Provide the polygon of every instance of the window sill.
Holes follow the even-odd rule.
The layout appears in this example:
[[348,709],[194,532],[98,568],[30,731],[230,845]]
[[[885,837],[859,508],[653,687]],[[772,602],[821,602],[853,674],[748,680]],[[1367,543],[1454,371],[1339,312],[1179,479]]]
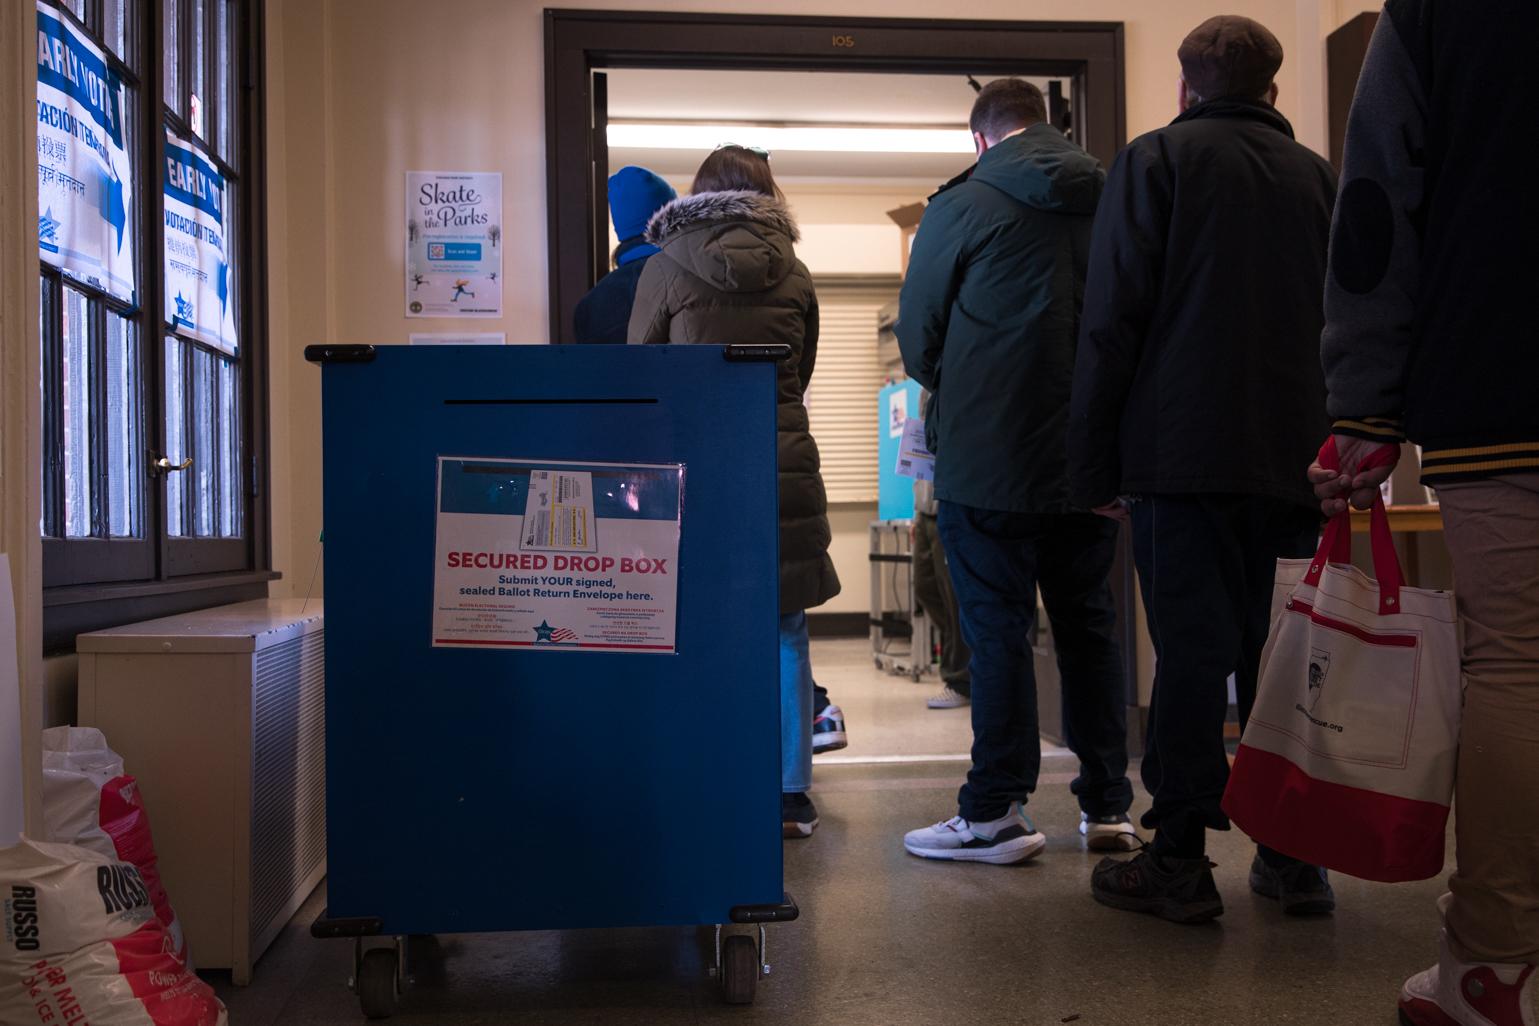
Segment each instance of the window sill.
[[269,583],[282,578],[280,573],[269,571],[250,571],[174,578],[170,580],[44,588],[44,650],[47,655],[73,651],[78,634],[215,606],[266,597]]

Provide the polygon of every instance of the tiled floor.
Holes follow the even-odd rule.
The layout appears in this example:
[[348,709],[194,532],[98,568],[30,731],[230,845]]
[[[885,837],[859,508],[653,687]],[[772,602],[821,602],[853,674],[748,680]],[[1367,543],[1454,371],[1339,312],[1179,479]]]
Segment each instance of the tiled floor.
[[[1430,962],[1439,881],[1390,887],[1337,878],[1340,909],[1334,917],[1292,922],[1246,889],[1250,850],[1239,834],[1218,835],[1211,851],[1228,912],[1207,927],[1181,927],[1100,907],[1087,894],[1091,857],[1076,835],[1077,809],[1065,786],[1075,766],[1065,752],[1049,751],[1032,812],[1051,842],[1039,860],[1018,868],[925,863],[902,852],[901,832],[950,814],[961,761],[855,762],[885,756],[954,756],[967,750],[966,711],[928,712],[922,700],[938,686],[877,675],[860,643],[822,643],[813,648],[818,674],[848,713],[852,746],[814,771],[822,825],[813,839],[787,843],[786,885],[804,908],[801,921],[771,929],[769,957],[774,969],[753,1008],[725,1008],[705,975],[710,934],[686,929],[483,935],[445,938],[417,961],[417,981],[394,1021],[409,1026],[729,1022],[882,1026],[970,1024],[1212,1026],[1392,1026],[1400,979]],[[351,965],[348,942],[311,940],[305,929],[325,903],[321,892],[259,965],[254,985],[236,991],[215,973],[235,1026],[305,1026],[361,1022],[356,1000],[343,986]]]
[[813,664],[815,679],[829,690],[830,699],[844,711],[849,729],[849,748],[816,758],[816,764],[844,764],[871,759],[951,757],[964,760],[971,747],[970,709],[928,710],[924,701],[939,692],[942,684],[933,673],[914,683],[908,676],[878,672],[866,640],[814,641]]

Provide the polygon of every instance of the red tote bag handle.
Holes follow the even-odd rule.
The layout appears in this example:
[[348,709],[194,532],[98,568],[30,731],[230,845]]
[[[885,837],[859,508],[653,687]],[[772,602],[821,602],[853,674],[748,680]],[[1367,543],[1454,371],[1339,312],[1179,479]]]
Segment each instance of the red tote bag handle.
[[[1374,571],[1379,587],[1381,616],[1400,612],[1399,597],[1404,581],[1383,501],[1379,495],[1372,506],[1370,537]],[[1317,588],[1327,564],[1351,564],[1351,515],[1349,510],[1331,518],[1323,534],[1321,543],[1305,578],[1305,583]],[[1376,450],[1359,465],[1359,471],[1366,471],[1393,464],[1398,454],[1398,446],[1385,445]],[[1324,469],[1337,470],[1341,467],[1335,441],[1332,436],[1326,440],[1319,453],[1319,462]]]

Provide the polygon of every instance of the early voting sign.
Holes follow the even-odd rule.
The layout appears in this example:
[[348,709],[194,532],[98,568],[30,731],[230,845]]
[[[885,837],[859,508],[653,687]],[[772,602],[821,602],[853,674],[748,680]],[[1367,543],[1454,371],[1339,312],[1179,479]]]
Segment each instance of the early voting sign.
[[167,129],[164,147],[165,176],[164,197],[165,243],[165,319],[183,331],[233,356],[238,350],[233,298],[234,284],[229,252],[228,192],[222,175],[196,146]]
[[683,478],[683,465],[592,464],[440,457],[432,644],[436,647],[497,647],[634,653],[675,652],[677,577]]
[[447,172],[406,172],[406,311],[411,317],[496,317],[502,314],[501,250],[502,182],[501,173]]
[[123,87],[101,51],[46,3],[39,0],[37,7],[38,239],[41,260],[124,301],[135,301],[131,168],[125,135]]

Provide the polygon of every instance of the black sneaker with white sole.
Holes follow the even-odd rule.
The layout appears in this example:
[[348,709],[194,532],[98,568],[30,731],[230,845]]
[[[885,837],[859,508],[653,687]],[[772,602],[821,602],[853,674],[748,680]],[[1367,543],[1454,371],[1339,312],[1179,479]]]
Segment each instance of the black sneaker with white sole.
[[837,705],[829,704],[815,714],[812,730],[812,746],[814,754],[841,750],[849,745],[842,711]]
[[1290,859],[1281,865],[1270,865],[1259,852],[1254,859],[1249,876],[1250,889],[1259,896],[1278,901],[1284,913],[1297,916],[1325,915],[1335,909],[1335,896],[1325,869],[1310,864]]
[[1176,858],[1156,856],[1152,849],[1146,847],[1130,860],[1106,858],[1092,872],[1092,896],[1101,904],[1117,909],[1152,914],[1175,923],[1199,923],[1209,921],[1223,914],[1223,904],[1211,871],[1214,865],[1206,858]]
[[806,793],[782,793],[782,825],[784,838],[797,839],[810,837],[818,825],[819,820],[815,805]]
[[1125,814],[1094,816],[1082,813],[1079,831],[1086,841],[1086,848],[1093,851],[1134,851],[1142,844],[1129,817]]

